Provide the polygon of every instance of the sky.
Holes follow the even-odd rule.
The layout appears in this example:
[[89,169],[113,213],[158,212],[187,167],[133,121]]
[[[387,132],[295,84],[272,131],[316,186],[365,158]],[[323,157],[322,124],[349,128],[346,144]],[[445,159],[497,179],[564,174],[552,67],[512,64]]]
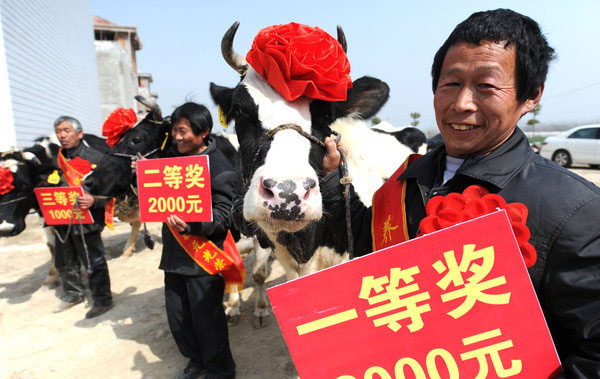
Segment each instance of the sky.
[[[575,124],[600,123],[600,21],[600,0],[466,1],[384,1],[370,0],[236,1],[230,0],[194,1],[172,0],[91,0],[92,13],[119,25],[136,26],[143,48],[137,52],[138,70],[153,75],[152,91],[159,94],[158,102],[165,114],[170,114],[174,108],[189,99],[208,106],[218,126],[217,109],[209,95],[209,82],[231,87],[237,85],[240,76],[222,59],[220,48],[221,35],[236,21],[241,21],[234,43],[235,50],[245,56],[258,30],[271,25],[296,22],[319,27],[335,37],[337,24],[343,27],[348,44],[348,55],[353,80],[366,75],[381,79],[391,87],[390,99],[377,116],[397,126],[410,125],[410,112],[421,113],[419,128],[428,131],[436,130],[430,72],[433,56],[457,24],[476,11],[500,8],[508,8],[531,17],[539,23],[551,46],[556,50],[558,59],[551,64],[538,117],[541,124]],[[520,125],[530,118],[526,115]]]

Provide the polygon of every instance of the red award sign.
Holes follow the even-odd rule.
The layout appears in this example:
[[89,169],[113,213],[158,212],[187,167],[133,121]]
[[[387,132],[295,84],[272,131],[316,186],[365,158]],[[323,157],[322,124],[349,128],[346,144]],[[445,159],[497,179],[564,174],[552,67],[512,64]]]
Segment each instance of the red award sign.
[[[73,209],[73,205],[77,196],[83,195],[83,190],[79,187],[40,187],[34,189],[38,203],[40,206],[46,225],[62,225],[70,223]],[[78,224],[80,219],[82,224],[90,224],[94,223],[92,216],[88,209],[78,209],[73,217],[73,224]]]
[[552,378],[560,372],[560,363],[505,211],[499,211],[380,251],[331,268],[269,289],[269,298],[299,374],[301,378],[376,379],[407,378]]
[[189,156],[183,157],[146,160],[137,160],[137,176],[141,222],[166,222],[168,215],[176,215],[186,222],[206,222],[212,221],[211,187],[208,156]]

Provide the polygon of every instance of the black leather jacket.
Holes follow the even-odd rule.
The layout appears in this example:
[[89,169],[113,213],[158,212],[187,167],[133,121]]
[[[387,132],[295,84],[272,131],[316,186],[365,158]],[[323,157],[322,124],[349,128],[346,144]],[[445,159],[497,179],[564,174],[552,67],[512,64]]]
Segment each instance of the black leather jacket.
[[[210,139],[207,148],[199,155],[208,155],[211,181],[211,193],[213,217],[213,222],[192,222],[188,223],[190,235],[204,236],[220,248],[222,248],[228,230],[233,228],[233,220],[232,207],[234,197],[239,194],[241,183],[241,176],[231,165],[225,156],[218,148],[214,139]],[[185,251],[177,241],[165,222],[163,224],[162,230],[163,250],[159,268],[168,272],[192,276],[208,275]]]
[[[487,156],[473,156],[466,159],[451,180],[441,187],[445,162],[445,146],[439,147],[409,165],[399,179],[407,180],[406,204],[408,229],[411,239],[417,235],[419,222],[425,215],[425,203],[433,196],[462,191],[471,184],[479,184],[500,195],[508,202],[523,202],[529,210],[527,225],[531,232],[530,241],[537,251],[537,260],[529,272],[559,354],[566,378],[600,378],[600,189],[579,176],[535,154],[529,145],[526,137],[518,127],[507,141]],[[371,252],[371,208],[366,208],[355,194],[352,199],[352,226],[357,256]],[[343,201],[340,196],[339,172],[331,174],[323,180],[324,204],[333,227],[336,218],[343,217]]]
[[[92,164],[98,164],[103,157],[103,153],[90,146],[82,139],[80,143],[76,148],[70,149],[63,149],[62,153],[66,159],[68,161],[77,157],[88,161]],[[94,222],[93,224],[82,224],[84,234],[102,230],[105,224],[105,208],[106,202],[110,199],[95,197],[94,195],[94,203],[90,208],[90,212],[93,218]],[[56,225],[55,227],[63,236],[68,229],[68,225]],[[60,169],[60,181],[56,186],[68,186],[68,184],[62,175],[62,171]],[[79,226],[72,225],[72,233],[77,235],[80,234]],[[58,167],[57,158],[54,158],[54,163],[56,167]]]

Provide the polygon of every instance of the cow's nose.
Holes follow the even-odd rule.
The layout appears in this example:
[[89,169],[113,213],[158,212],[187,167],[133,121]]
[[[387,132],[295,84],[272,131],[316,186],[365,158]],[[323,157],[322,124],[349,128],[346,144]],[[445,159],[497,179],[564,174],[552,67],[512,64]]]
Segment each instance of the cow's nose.
[[271,212],[271,217],[280,219],[291,220],[303,219],[305,211],[311,198],[316,192],[316,180],[311,178],[305,178],[301,180],[290,180],[288,179],[280,181],[272,178],[264,178],[260,181],[259,192],[259,196],[262,201],[262,205],[268,208]]

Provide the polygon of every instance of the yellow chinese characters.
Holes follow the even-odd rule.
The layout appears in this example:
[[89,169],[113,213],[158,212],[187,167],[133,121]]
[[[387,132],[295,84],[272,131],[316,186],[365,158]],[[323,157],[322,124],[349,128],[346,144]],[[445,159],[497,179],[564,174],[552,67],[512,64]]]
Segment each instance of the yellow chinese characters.
[[[405,319],[410,319],[411,323],[407,326],[410,332],[414,332],[423,328],[423,322],[420,314],[431,311],[430,304],[416,305],[431,298],[427,291],[418,293],[419,289],[419,285],[414,282],[413,276],[419,273],[419,268],[415,266],[407,269],[391,268],[389,277],[385,276],[377,278],[371,276],[363,277],[359,298],[368,300],[369,305],[384,303],[366,311],[367,317],[371,317],[378,316],[391,311],[400,310],[400,311],[377,318],[373,320],[375,326],[387,325],[392,331],[396,332],[402,327],[397,321]],[[405,285],[401,286],[400,280]]]
[[216,257],[217,253],[216,252],[211,255],[210,251],[208,250],[204,250],[202,254],[203,254],[203,257],[206,262],[209,262]]
[[223,259],[219,258],[215,260],[215,264],[214,265],[216,270],[219,271],[224,269],[225,268],[225,264]]
[[64,192],[60,191],[56,191],[55,193],[54,191],[54,199],[56,203],[63,206],[67,205],[69,201],[68,202],[67,194]]
[[179,189],[179,187],[183,180],[183,177],[181,173],[182,167],[175,165],[172,166],[166,165],[163,170],[163,179],[165,183],[171,188],[175,189]]
[[[434,348],[428,352],[425,358],[425,362],[409,357],[402,357],[395,363],[393,376],[384,368],[380,366],[372,366],[366,369],[364,378],[378,377],[383,379],[400,378],[405,378],[407,374],[418,379],[437,378],[459,379],[461,377],[459,367],[455,358],[448,350],[441,348]],[[489,377],[496,377],[505,378],[515,376],[522,372],[522,361],[518,359],[510,359],[510,367],[505,368],[499,352],[513,347],[512,340],[484,344],[483,342],[501,336],[500,328],[461,339],[464,346],[479,345],[476,349],[460,354],[460,358],[463,362],[472,359],[476,359],[478,364],[477,374],[473,379],[483,379]],[[336,379],[358,379],[351,375],[341,375]],[[493,375],[489,373],[488,356],[494,369]],[[507,353],[505,352],[505,362]]]
[[394,230],[398,229],[399,225],[391,226],[391,214],[387,216],[387,217],[383,227],[383,243],[387,243],[387,242],[392,240],[392,237],[391,232]]
[[[486,356],[489,356],[497,376],[503,378],[513,376],[519,374],[522,370],[522,360],[511,360],[511,367],[505,368],[500,357],[499,351],[514,347],[512,340],[506,340],[504,341],[481,347],[477,349],[461,354],[460,357],[463,361],[475,358],[478,362],[479,366],[479,370],[475,379],[480,379],[487,378],[489,369]],[[462,339],[464,346],[476,344],[502,335],[500,329],[495,329],[490,331]]]
[[201,188],[204,188],[205,184],[204,183],[205,178],[202,176],[204,167],[196,163],[194,164],[189,164],[185,169],[186,173],[185,176],[186,188],[190,188],[194,186]]
[[69,191],[67,194],[68,199],[68,203],[72,205],[76,200],[76,199],[79,195],[80,194],[76,191]]
[[[450,284],[456,289],[448,291],[441,296],[442,301],[446,302],[461,298],[465,298],[462,304],[458,308],[446,313],[456,319],[464,315],[475,305],[476,301],[495,305],[508,304],[510,299],[510,292],[506,293],[495,294],[485,293],[486,290],[506,284],[506,280],[504,276],[500,276],[492,279],[484,280],[493,268],[495,256],[493,246],[487,247],[479,250],[475,250],[475,244],[468,244],[463,246],[463,254],[459,265],[457,261],[453,250],[444,253],[444,261],[439,260],[433,264],[433,268],[440,274],[446,272],[443,278],[436,283],[441,289],[445,291],[449,288]],[[465,279],[469,272],[471,273],[469,277]],[[475,263],[480,259],[481,263]]]

